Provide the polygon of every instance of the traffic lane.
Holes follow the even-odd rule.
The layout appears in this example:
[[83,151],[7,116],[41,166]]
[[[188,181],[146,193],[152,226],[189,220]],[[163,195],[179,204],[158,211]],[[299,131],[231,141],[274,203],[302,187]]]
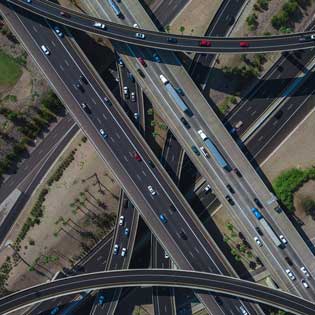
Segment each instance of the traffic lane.
[[315,80],[313,75],[299,88],[301,89],[306,88],[305,96],[301,95],[294,95],[287,100],[283,107],[280,109],[282,113],[281,117],[278,119],[273,115],[265,125],[256,133],[254,138],[245,143],[245,144],[251,155],[251,159],[255,159],[259,164],[275,149],[282,139],[284,139],[288,134],[303,118],[314,106],[314,88]]
[[300,67],[295,64],[291,60],[295,60],[300,66],[305,65],[314,57],[314,50],[311,49],[300,52],[300,58],[297,58],[295,54],[291,53],[289,59],[287,54],[282,57],[275,67],[269,72],[267,76],[263,78],[255,89],[253,93],[250,94],[248,99],[242,102],[227,118],[230,125],[235,126],[238,121],[243,121],[243,126],[238,130],[239,134],[243,133],[263,112],[274,100],[276,98],[281,96],[287,87],[289,85],[293,83],[297,75],[300,71]]
[[81,275],[69,278],[57,280],[53,282],[43,284],[14,293],[0,299],[0,314],[4,314],[29,303],[59,295],[69,294],[72,290],[83,291],[83,290],[107,287],[150,285],[192,287],[195,289],[225,293],[238,296],[263,303],[269,303],[274,306],[297,314],[306,315],[315,315],[314,303],[282,291],[273,289],[251,282],[230,277],[204,273],[173,270],[151,270],[144,269],[140,270],[136,270],[114,271]]
[[4,181],[1,186],[0,195],[0,203],[4,201],[10,194],[14,189],[18,187],[21,189],[21,186],[28,185],[32,179],[28,177],[37,167],[41,162],[47,155],[51,150],[59,139],[63,137],[64,133],[64,130],[70,129],[74,122],[69,115],[61,118],[54,128],[46,134],[46,136],[38,146],[34,150],[30,152],[30,156],[19,165],[16,174],[10,175],[8,179]]
[[[229,38],[223,39],[211,38],[212,42],[212,47],[203,47],[199,46],[200,37],[196,37],[171,35],[179,39],[176,45],[168,43],[165,39],[168,35],[144,30],[140,31],[146,34],[146,39],[139,39],[135,37],[135,32],[133,28],[129,28],[125,26],[112,24],[106,20],[107,28],[104,30],[94,28],[89,18],[64,8],[61,10],[71,12],[72,19],[61,17],[59,13],[62,8],[50,2],[39,1],[33,0],[31,5],[20,0],[8,0],[8,1],[49,19],[55,20],[58,22],[66,24],[72,27],[77,28],[113,39],[127,43],[153,47],[161,49],[202,52],[211,53],[217,53],[221,52],[230,53],[258,52],[277,51],[311,48],[314,44],[308,41],[301,42],[299,39],[301,35],[293,34],[286,36],[269,37],[253,38],[255,39]],[[249,42],[250,47],[244,48],[239,45],[240,40],[245,40]]]

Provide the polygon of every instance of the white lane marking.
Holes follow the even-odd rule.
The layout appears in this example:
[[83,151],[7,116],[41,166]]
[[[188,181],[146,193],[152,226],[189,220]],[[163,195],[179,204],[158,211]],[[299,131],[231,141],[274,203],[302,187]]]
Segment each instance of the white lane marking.
[[142,173],[145,177],[146,175],[146,174],[144,170],[142,170]]
[[97,104],[94,98],[91,98],[92,102],[96,105]]
[[51,41],[51,43],[55,48],[56,46],[56,45],[54,41]]
[[122,138],[121,137],[117,131],[115,134],[118,139]]
[[69,67],[70,66],[69,62],[65,59],[64,61],[67,66]]
[[107,120],[108,119],[106,115],[103,113],[102,115],[105,120]]
[[123,155],[124,160],[125,160],[127,163],[128,159],[126,155]]

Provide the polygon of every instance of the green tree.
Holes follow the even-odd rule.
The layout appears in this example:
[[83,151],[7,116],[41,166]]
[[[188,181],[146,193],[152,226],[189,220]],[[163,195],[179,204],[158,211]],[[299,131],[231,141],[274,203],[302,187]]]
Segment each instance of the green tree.
[[183,36],[184,30],[185,32],[185,27],[184,26],[180,26],[179,30]]

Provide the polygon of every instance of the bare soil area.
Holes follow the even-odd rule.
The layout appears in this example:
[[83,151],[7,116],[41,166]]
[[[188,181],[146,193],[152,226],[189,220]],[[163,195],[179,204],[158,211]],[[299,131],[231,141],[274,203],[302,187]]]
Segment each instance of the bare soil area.
[[[33,206],[40,191],[47,186],[49,191],[44,202],[44,214],[39,225],[33,226],[21,244],[21,248],[19,252],[20,257],[10,273],[8,284],[8,290],[18,290],[50,279],[56,272],[64,267],[71,267],[76,260],[85,253],[112,228],[117,210],[120,189],[112,174],[106,167],[90,143],[82,141],[83,134],[79,133],[64,152],[58,162],[49,173],[47,179],[53,174],[60,164],[69,154],[72,150],[76,149],[75,158],[64,172],[60,180],[49,187],[46,180],[39,186],[37,191],[29,201],[10,233],[8,238],[14,242]],[[1,262],[7,256],[13,256],[12,248],[7,248],[0,258]]]

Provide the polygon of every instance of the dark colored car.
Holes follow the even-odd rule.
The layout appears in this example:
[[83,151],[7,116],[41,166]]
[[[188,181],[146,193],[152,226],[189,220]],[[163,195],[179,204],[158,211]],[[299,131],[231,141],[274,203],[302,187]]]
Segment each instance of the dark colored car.
[[260,236],[263,236],[263,232],[262,231],[259,227],[255,227],[256,230]]
[[238,169],[236,168],[233,169],[233,170],[235,174],[239,177],[242,177],[242,175]]
[[229,184],[226,185],[226,186],[229,191],[233,194],[235,193],[235,192],[231,185]]
[[137,71],[142,78],[145,78],[145,76],[142,70],[141,69],[137,69]]
[[200,156],[200,153],[196,146],[192,146],[191,148],[194,153],[198,156]]
[[167,222],[167,220],[164,214],[160,214],[159,217],[162,223],[166,224]]
[[64,11],[60,11],[60,15],[67,18],[70,18],[72,16],[70,14]]
[[88,84],[88,82],[86,78],[83,74],[80,75],[80,79],[84,84]]
[[173,43],[177,43],[177,39],[172,37],[168,37],[167,40],[168,42]]
[[83,94],[85,90],[84,89],[82,85],[81,86],[81,82],[80,84],[79,82],[75,84],[75,88],[79,90],[80,90]]
[[228,195],[225,196],[225,197],[228,202],[232,205],[234,205],[235,204],[232,198]]
[[258,198],[254,198],[254,201],[259,208],[263,208],[263,206],[259,200]]
[[192,127],[190,125],[184,117],[181,117],[180,119],[182,123],[185,127],[186,129],[190,129]]
[[241,240],[245,240],[246,239],[242,232],[239,232],[238,235]]
[[90,108],[88,106],[84,101],[82,104],[81,102],[81,107],[86,113],[90,114],[91,112]]
[[149,164],[151,168],[155,168],[155,167],[154,163],[150,160],[148,160],[148,164]]
[[285,259],[287,263],[291,266],[293,265],[293,264],[292,260],[288,257],[286,255]]
[[273,116],[278,120],[282,117],[283,113],[283,112],[284,111],[280,110]]
[[183,240],[187,240],[187,236],[184,231],[180,231],[179,234],[180,236]]
[[172,212],[176,212],[176,209],[174,205],[170,205],[170,209]]
[[214,297],[216,301],[219,305],[223,305],[223,301],[222,300],[219,296],[216,296]]

